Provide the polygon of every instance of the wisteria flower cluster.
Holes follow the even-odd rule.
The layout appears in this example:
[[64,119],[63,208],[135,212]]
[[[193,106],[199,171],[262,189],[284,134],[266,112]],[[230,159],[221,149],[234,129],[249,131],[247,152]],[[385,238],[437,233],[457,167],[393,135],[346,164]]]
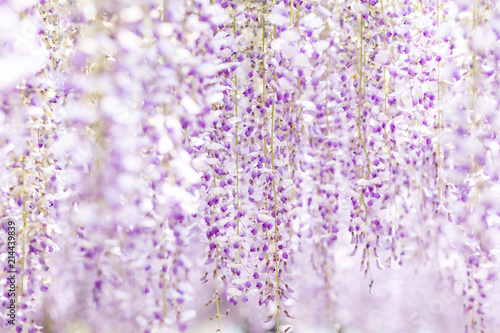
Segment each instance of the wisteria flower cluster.
[[500,168],[500,7],[495,0],[258,0],[4,0],[0,2],[0,184],[1,332],[120,332],[277,332],[497,332],[500,328]]

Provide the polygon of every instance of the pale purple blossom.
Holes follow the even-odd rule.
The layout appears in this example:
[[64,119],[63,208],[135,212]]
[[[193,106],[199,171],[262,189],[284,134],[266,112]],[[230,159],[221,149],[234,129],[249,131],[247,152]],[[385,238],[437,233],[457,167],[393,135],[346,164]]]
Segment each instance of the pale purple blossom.
[[[0,3],[0,171],[2,272],[8,272],[8,221],[16,222],[16,332],[65,332],[69,330],[111,332],[230,331],[235,324],[250,332],[290,332],[358,330],[365,332],[489,332],[500,326],[498,313],[500,233],[499,115],[499,12],[497,4],[462,1],[326,1],[152,0],[56,1],[8,0]],[[0,327],[8,331],[8,280],[2,275]]]

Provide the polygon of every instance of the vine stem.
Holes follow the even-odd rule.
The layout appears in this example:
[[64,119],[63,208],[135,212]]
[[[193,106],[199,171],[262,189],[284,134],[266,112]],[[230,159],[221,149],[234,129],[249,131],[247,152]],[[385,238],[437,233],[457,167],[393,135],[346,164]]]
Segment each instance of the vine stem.
[[[330,114],[328,106],[329,98],[330,85],[329,84],[329,76],[330,66],[329,68],[330,57],[327,50],[325,51],[326,59],[325,84],[326,84],[325,108],[326,130],[328,139],[330,135],[330,127],[329,118]],[[328,256],[326,256],[325,269],[324,267],[325,272],[327,288],[326,299],[327,297],[327,310],[329,314],[333,313],[332,312],[332,303],[329,294],[332,287],[331,283],[332,279],[331,269],[331,264]],[[327,145],[327,161],[331,161],[331,150],[327,140],[324,141]],[[330,28],[327,20],[326,24],[327,40],[330,36]],[[329,166],[328,169],[328,180],[330,184],[332,181],[332,176],[331,171]],[[331,227],[332,221],[329,218],[328,222],[330,228]],[[325,8],[328,7],[328,0],[325,0]],[[331,320],[331,315],[328,315],[328,320]],[[318,185],[318,195],[320,195],[319,191],[320,189]]]
[[[218,252],[219,246],[217,242],[216,245],[216,257],[215,264],[216,262],[215,273],[215,281],[216,293],[215,297],[216,297],[215,301],[216,301],[217,316],[218,324],[219,328],[218,331],[221,332],[221,319],[219,303],[219,298],[218,277]],[[215,206],[214,204],[212,215],[212,224],[213,226],[215,215]],[[215,190],[216,184],[216,176],[215,167],[214,170],[214,181],[213,185]],[[211,4],[213,5],[215,0],[211,0]],[[239,223],[238,225],[238,232],[239,230]],[[216,27],[216,31],[218,30]],[[238,178],[237,176],[237,180],[238,182]]]
[[[441,152],[441,148],[440,141],[438,135],[438,160],[439,194],[440,202],[439,207],[443,207],[443,188],[442,169]],[[440,62],[438,62],[437,71],[437,102],[438,124],[438,132],[440,135],[441,129],[441,123],[440,100]],[[437,36],[438,42],[439,44],[439,0],[438,0],[436,4]]]
[[60,19],[61,13],[60,2],[59,0],[57,1],[58,13],[58,26],[57,24],[58,31],[58,35],[59,45],[62,49],[61,40],[61,28]]
[[[26,260],[25,255],[25,249],[27,241],[27,232],[26,227],[27,229],[26,214],[26,181],[25,176],[26,172],[25,163],[25,156],[23,155],[21,159],[22,167],[22,172],[21,176],[22,180],[22,216],[23,220],[22,233],[22,240],[23,238],[22,246],[21,269],[20,273],[19,286],[20,292],[18,296],[19,302],[20,304],[24,290],[24,273],[26,264],[25,263]],[[25,102],[26,92],[24,88],[22,90],[21,102],[24,104]]]
[[26,227],[27,229],[26,214],[26,188],[25,171],[26,171],[24,166],[25,160],[23,155],[22,161],[23,165],[22,172],[22,178],[23,190],[22,194],[23,198],[22,204],[23,212],[23,219],[22,238],[23,236],[22,248],[21,269],[19,283],[20,292],[19,295],[19,304],[21,301],[24,290],[24,274],[26,263],[25,249],[27,241],[27,232]]
[[265,7],[263,4],[262,9],[262,16],[263,20],[262,25],[262,61],[263,81],[263,104],[265,104],[265,100],[266,96],[265,94],[266,82],[266,78],[265,59],[265,23],[266,25],[265,16]]
[[[384,97],[384,111],[386,115],[387,113],[387,83],[386,68],[386,64],[384,63],[383,75]],[[387,147],[387,127],[384,127],[384,144],[386,152],[389,157],[390,161],[392,160],[392,156],[391,156]],[[388,50],[387,49],[386,40],[386,23],[385,21],[383,27],[383,31],[384,51]],[[381,0],[381,13],[384,14],[383,0]]]
[[[216,294],[216,298],[217,316],[219,328],[219,332],[221,332],[221,322],[220,317],[221,319],[219,304],[218,300],[219,300],[218,280],[218,249],[219,247],[217,242],[216,247],[216,263],[215,274]],[[214,209],[215,211],[215,206]]]
[[[215,277],[216,297],[215,301],[216,299],[217,316],[219,327],[219,332],[221,332],[221,323],[220,318],[221,318],[219,306],[219,300],[218,279],[218,243],[216,243],[216,258],[215,263],[216,261],[215,273]],[[214,204],[212,212],[212,227],[215,221],[215,211],[216,207]],[[214,167],[214,173],[213,178],[214,178],[213,183],[213,187],[215,190],[216,184],[216,174],[215,169]]]
[[365,141],[363,137],[362,131],[361,120],[362,96],[362,90],[363,60],[363,18],[361,15],[360,26],[360,35],[361,39],[360,44],[360,53],[359,84],[359,88],[358,123],[358,127],[359,137],[363,146],[363,149],[365,153],[367,161],[367,166],[368,170],[367,179],[370,175],[370,161],[369,156],[367,152]]
[[[279,275],[278,252],[278,235],[277,212],[276,185],[275,176],[274,153],[274,123],[275,107],[275,103],[273,99],[272,108],[272,112],[271,116],[272,120],[271,127],[271,161],[273,177],[273,186],[274,208],[274,214],[275,222],[274,220],[275,234],[275,259],[276,281],[276,322],[277,328],[276,332],[279,333],[279,313],[280,315],[279,306]],[[276,25],[274,25],[274,37],[277,37]],[[276,73],[274,70],[274,78],[276,81]],[[275,95],[275,89],[273,86],[273,95]],[[292,11],[289,18],[292,20]],[[293,0],[292,0],[291,5],[293,9]],[[273,0],[273,6],[275,1]]]
[[[273,143],[274,131],[274,120],[275,106],[273,102],[272,109],[272,119],[271,142],[271,154],[272,158],[271,160],[272,164],[273,178],[274,205],[275,229],[275,252],[276,286],[276,297],[277,311],[276,315],[277,319],[277,332],[279,332],[279,281],[278,258],[278,244],[277,246],[278,238],[277,210],[276,187],[275,177],[274,154],[274,147]],[[274,87],[273,90],[274,93]]]
[[[262,61],[263,81],[262,85],[263,89],[262,96],[262,101],[263,107],[265,107],[266,95],[266,89],[265,62],[265,7],[263,4],[262,9],[262,16],[263,20],[262,27],[262,52],[263,56]],[[264,135],[263,142],[264,142],[265,166],[267,169],[267,141],[265,136]],[[265,210],[267,211],[268,204],[267,203],[267,199],[265,196]],[[263,121],[265,125],[267,121],[265,115],[265,113]],[[267,228],[266,230],[266,239],[268,235],[267,232]],[[267,260],[267,256],[266,254],[266,258]]]
[[[239,208],[239,169],[238,171],[239,165],[239,154],[240,153],[236,152],[236,177],[237,195],[237,199],[236,204],[238,210]],[[235,110],[236,108],[235,116],[237,117],[238,116],[237,107],[238,109],[237,94],[237,90],[236,88],[235,95]],[[240,220],[238,217],[237,222],[237,232],[239,236],[240,234]],[[236,148],[238,145],[238,124],[236,124]],[[237,75],[235,75],[235,85],[237,85]]]
[[[237,192],[236,203],[236,210],[238,213],[239,207],[239,201],[240,197],[239,192],[239,154],[237,150],[238,148],[238,123],[236,123],[235,130],[235,136],[236,158],[236,188]],[[237,74],[234,75],[235,92],[234,96],[235,102],[235,117],[238,117],[238,90],[237,85],[238,83]],[[233,34],[236,38],[236,12],[233,18]],[[237,217],[237,235],[240,236],[240,219],[241,218]],[[241,263],[241,246],[238,250],[239,260],[240,265]]]

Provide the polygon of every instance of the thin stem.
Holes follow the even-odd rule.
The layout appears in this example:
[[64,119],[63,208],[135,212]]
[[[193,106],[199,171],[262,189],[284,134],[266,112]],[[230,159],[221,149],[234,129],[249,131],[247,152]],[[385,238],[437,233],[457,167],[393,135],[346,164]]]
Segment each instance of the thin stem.
[[[38,127],[37,132],[37,138],[39,141],[40,135],[40,130]],[[41,171],[38,172],[40,181],[41,183],[42,181]],[[39,147],[39,151],[41,154],[41,147]],[[43,193],[43,190],[42,191]]]
[[[386,115],[387,113],[387,82],[386,69],[386,65],[384,62],[383,76],[384,98],[384,111]],[[384,143],[386,152],[390,159],[391,160],[393,159],[392,158],[387,147],[387,131],[385,126],[384,128]],[[383,31],[384,51],[388,50],[387,49],[386,40],[386,22],[384,22]],[[383,0],[381,0],[381,11],[383,15],[384,13]]]
[[[325,106],[326,128],[327,137],[329,137],[330,133],[330,129],[329,116],[330,115],[328,106],[329,90],[329,57],[327,49],[326,52],[326,59],[327,57],[326,66],[325,77],[326,87]],[[328,162],[330,161],[331,157],[331,153],[330,146],[328,143],[329,139],[324,141],[327,143],[327,158]],[[331,184],[331,171],[329,166],[328,168],[328,173],[329,181]],[[326,28],[329,37],[329,26],[327,23]]]
[[[237,197],[236,203],[237,211],[239,208],[239,201],[240,197],[239,192],[239,154],[237,150],[236,153],[236,177]],[[235,106],[236,112],[235,111],[236,118],[238,114],[237,111],[238,107],[237,96],[237,89],[235,92]],[[236,149],[238,149],[238,124],[236,124],[236,135],[235,133],[236,139]],[[240,235],[240,220],[238,216],[237,221],[237,234]],[[237,82],[237,77],[235,74],[235,85]]]
[[297,5],[296,9],[297,13],[297,23],[296,21],[297,33],[298,31],[300,35],[300,1]]
[[265,23],[266,25],[265,18],[265,8],[263,5],[262,10],[262,15],[263,19],[262,28],[262,61],[263,81],[263,104],[265,104],[265,100],[266,96],[265,94],[266,82],[266,78],[265,59]]
[[[438,157],[439,189],[440,207],[442,206],[443,198],[443,188],[442,169],[441,154],[441,150],[439,138],[438,134]],[[441,133],[441,124],[440,101],[440,62],[438,62],[437,73],[437,85],[438,83],[437,92],[437,101],[438,123],[438,132]],[[439,44],[439,0],[438,0],[436,6],[437,33],[438,42]]]
[[25,157],[23,155],[22,160],[23,165],[22,172],[22,177],[23,191],[22,193],[23,199],[22,203],[23,215],[22,214],[23,220],[22,235],[23,239],[22,246],[21,269],[19,282],[20,284],[19,303],[23,295],[24,289],[24,274],[26,263],[26,256],[25,249],[27,241],[27,232],[26,209],[26,184],[25,173],[26,171],[24,165],[25,161]]
[[[237,197],[236,204],[237,210],[238,212],[239,206],[239,155],[238,151],[236,151],[236,171],[237,175],[236,176]],[[238,90],[237,86],[238,82],[237,78],[237,74],[235,74],[234,77],[235,91],[234,95],[235,103],[235,117],[239,116],[238,115]],[[236,146],[235,144],[236,150],[238,146],[238,123],[236,123],[235,130],[236,131],[235,136]],[[234,15],[233,26],[233,33],[236,38],[236,14]],[[237,231],[238,237],[240,234],[240,219],[238,216],[237,221]],[[241,261],[241,255],[240,257],[240,263]]]
[[[274,204],[275,226],[275,259],[276,281],[276,306],[277,308],[276,313],[276,317],[277,333],[280,331],[279,326],[279,282],[278,251],[278,247],[277,243],[278,239],[277,209],[276,188],[275,176],[274,155],[274,123],[275,107],[275,103],[273,99],[272,108],[272,112],[271,116],[272,120],[271,129],[271,160],[273,176],[273,186]],[[277,38],[277,34],[276,25],[274,25],[274,37]],[[276,73],[274,70],[274,78],[276,82]],[[275,95],[275,89],[273,86],[273,95]],[[292,11],[290,14],[290,18],[292,21]],[[293,0],[292,0],[291,5],[293,9]],[[273,1],[274,6],[274,0]]]
[[[218,280],[218,243],[216,243],[216,260],[215,275],[216,295],[216,301],[217,315],[219,327],[219,331],[221,331],[220,313],[219,306],[219,301]],[[215,191],[216,185],[216,177],[217,175],[214,166],[213,173],[213,187]],[[216,205],[214,204],[212,212],[212,223],[211,221],[212,228],[215,221],[215,215]]]
[[[440,62],[438,62],[437,73],[437,81],[438,85],[437,90],[437,102],[438,124],[438,157],[437,155],[438,163],[438,167],[439,189],[439,205],[438,209],[444,207],[442,202],[446,200],[443,195],[443,185],[444,181],[443,176],[443,164],[441,150],[440,134],[442,129],[443,125],[442,115],[440,109],[440,100],[441,96],[440,83]],[[437,1],[436,8],[437,30],[437,42],[439,45],[439,22],[440,24],[439,15],[439,1]]]
[[59,0],[57,1],[58,13],[58,27],[57,25],[58,31],[58,35],[59,45],[62,49],[61,40],[61,32],[60,17],[61,13],[60,6],[60,2]]
[[216,246],[216,264],[215,273],[216,293],[216,298],[217,316],[219,328],[220,333],[221,331],[221,319],[219,304],[219,299],[218,280],[218,249],[219,247],[217,243]]
[[[274,117],[275,105],[273,101],[272,107],[272,111],[271,142],[271,162],[273,173],[273,181],[274,203],[275,227],[275,258],[276,280],[276,293],[277,311],[276,315],[277,325],[277,332],[279,332],[279,281],[278,258],[278,254],[277,239],[278,235],[277,216],[277,210],[276,189],[274,175],[274,139],[273,141],[274,133]],[[263,17],[262,35],[263,67],[263,104],[265,104],[265,91],[266,85],[265,72],[266,74],[265,67],[265,10],[263,5],[262,11]],[[267,151],[266,141],[264,137],[265,153]],[[292,11],[290,14],[290,18],[292,21]],[[276,34],[276,27],[274,27],[275,36]],[[273,94],[275,93],[275,89],[273,87]],[[267,211],[267,200],[265,206]],[[292,1],[291,5],[293,9],[293,0]],[[266,238],[267,236],[267,228],[266,230]],[[267,168],[267,161],[266,166]]]
[[[477,69],[476,62],[477,64],[477,53],[476,48],[474,48],[473,57],[472,69],[473,75],[473,85],[475,85],[475,76]],[[471,30],[475,31],[477,22],[477,9],[475,0],[473,0],[473,29]],[[473,100],[475,104],[476,98],[476,91],[477,90],[473,89],[474,94],[473,95]]]
[[[25,263],[25,248],[27,241],[27,232],[26,227],[27,229],[26,214],[26,182],[25,175],[26,171],[25,166],[25,156],[23,155],[21,159],[22,167],[22,173],[21,175],[23,188],[22,193],[22,212],[23,210],[22,216],[23,220],[22,233],[22,248],[21,267],[19,283],[20,294],[19,292],[18,297],[19,303],[20,305],[24,290],[24,273],[26,264]],[[23,87],[21,101],[24,105],[26,94],[25,90]]]
[[276,280],[276,297],[277,311],[276,315],[277,325],[277,332],[279,332],[279,281],[278,258],[278,233],[277,214],[277,210],[276,187],[275,177],[274,156],[274,147],[273,143],[274,131],[274,118],[275,106],[273,102],[272,109],[272,118],[271,141],[271,159],[273,174],[273,184],[274,200],[275,234],[275,258]]
[[161,276],[161,280],[163,285],[162,290],[162,306],[163,304],[162,313],[162,317],[164,321],[167,315],[167,300],[166,302],[167,297],[166,293],[167,289],[167,283],[166,279],[165,274],[162,274]]
[[360,46],[360,54],[359,77],[359,88],[358,95],[359,93],[358,118],[358,127],[359,137],[362,143],[363,147],[366,156],[367,162],[368,172],[367,179],[370,174],[370,162],[362,132],[361,119],[362,97],[362,85],[363,79],[362,81],[363,71],[363,17],[361,16],[360,25],[360,35],[361,39]]
[[[266,75],[265,66],[265,7],[263,4],[262,11],[262,16],[263,20],[262,27],[262,60],[263,82],[263,95],[262,99],[263,107],[265,107],[266,93],[266,78],[265,73]],[[267,141],[265,136],[263,140],[264,142],[265,166],[267,169]],[[265,198],[265,209],[267,212],[267,198]],[[264,117],[263,121],[265,125],[266,122],[266,118],[264,113]],[[267,228],[266,230],[266,238],[267,236]]]
[[[332,283],[331,264],[329,256],[325,252],[325,263],[324,268],[326,280],[327,290],[326,294],[327,304],[327,313],[330,314],[332,313],[332,306],[331,297],[328,295],[332,287]],[[325,79],[326,87],[325,106],[326,128],[327,138],[330,135],[329,112],[328,104],[329,100],[329,73],[330,67],[329,69],[330,58],[327,50],[325,50],[326,58],[326,64]],[[331,151],[330,146],[328,142],[329,139],[324,141],[327,145],[327,161],[330,162],[331,158]],[[330,28],[327,20],[326,24],[327,40],[330,38]],[[331,171],[328,165],[328,182],[331,183],[332,181],[332,176]],[[328,219],[329,226],[331,226],[332,220]],[[331,314],[327,317],[331,322]],[[325,9],[327,6],[327,0],[325,0]],[[319,191],[319,185],[318,188],[318,194],[320,194]]]

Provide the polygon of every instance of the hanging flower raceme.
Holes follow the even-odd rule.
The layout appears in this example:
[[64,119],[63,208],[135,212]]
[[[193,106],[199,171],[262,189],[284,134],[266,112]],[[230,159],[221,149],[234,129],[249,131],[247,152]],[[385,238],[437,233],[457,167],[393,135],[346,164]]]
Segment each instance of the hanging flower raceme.
[[[1,225],[8,238],[3,238],[0,242],[5,259],[2,263],[2,272],[11,272],[4,285],[6,290],[2,298],[2,303],[5,307],[10,306],[10,313],[2,316],[2,326],[13,325],[16,332],[28,331],[37,333],[42,328],[37,321],[42,308],[42,295],[50,287],[51,277],[48,272],[51,254],[59,248],[53,241],[53,235],[61,230],[54,220],[53,209],[55,200],[54,189],[51,183],[54,178],[54,157],[50,148],[57,139],[57,134],[60,130],[54,123],[54,115],[51,111],[51,106],[57,99],[53,87],[52,77],[48,73],[58,64],[49,60],[50,45],[45,40],[52,36],[43,30],[42,18],[50,15],[46,13],[36,16],[37,9],[33,4],[27,3],[6,2],[0,6],[4,23],[0,29],[2,33],[1,42],[4,48],[0,58],[0,64],[3,74],[0,83],[1,125],[0,140],[2,144],[2,214]],[[12,310],[12,301],[17,302],[17,312]]]
[[4,1],[0,6],[0,95],[1,263],[4,309],[15,303],[15,309],[1,312],[1,328],[8,330],[14,315],[16,332],[66,331],[132,332],[225,331],[241,325],[249,332],[305,330],[449,331],[486,332],[498,327],[498,267],[500,213],[496,204],[499,190],[497,126],[499,42],[498,5],[485,1],[457,1],[315,0],[311,1],[171,0],[40,1]]

